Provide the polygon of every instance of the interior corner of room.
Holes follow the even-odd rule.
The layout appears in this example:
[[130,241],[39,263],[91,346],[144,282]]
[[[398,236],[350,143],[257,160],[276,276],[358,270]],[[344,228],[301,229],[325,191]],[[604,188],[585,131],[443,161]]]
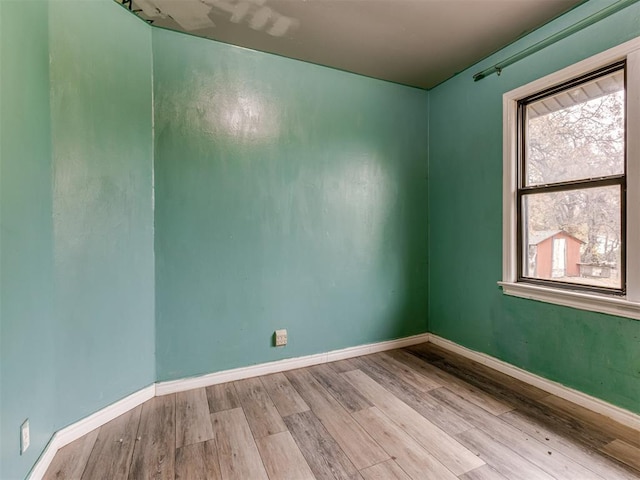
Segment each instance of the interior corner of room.
[[[640,4],[633,4],[521,60],[498,74],[474,83],[473,75],[615,2],[590,0],[427,90],[153,27],[112,1],[0,0],[0,479],[25,479],[56,433],[114,403],[158,384],[430,334],[640,415],[640,321],[503,295],[497,285],[502,269],[502,95],[508,91],[640,35]],[[31,448],[20,454],[19,428],[29,418]],[[287,346],[274,347],[274,331],[286,328]]]

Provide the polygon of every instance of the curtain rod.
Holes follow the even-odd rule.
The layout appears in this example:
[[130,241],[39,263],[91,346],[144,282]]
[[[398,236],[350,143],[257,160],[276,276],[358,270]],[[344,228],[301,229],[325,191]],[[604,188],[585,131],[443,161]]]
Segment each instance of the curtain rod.
[[492,74],[496,73],[500,74],[503,69],[577,32],[639,1],[639,0],[620,0],[605,8],[560,31],[540,41],[496,64],[484,70],[473,75],[474,81],[478,81]]

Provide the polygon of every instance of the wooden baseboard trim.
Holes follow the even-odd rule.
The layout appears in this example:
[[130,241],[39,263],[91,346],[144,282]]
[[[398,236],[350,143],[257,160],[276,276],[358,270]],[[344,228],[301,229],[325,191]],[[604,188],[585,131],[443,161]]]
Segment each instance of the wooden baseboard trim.
[[635,429],[640,430],[640,415],[637,414],[556,382],[534,374],[484,353],[478,352],[433,334],[429,334],[429,341],[445,349],[529,384],[571,402],[603,415],[611,419]]
[[327,352],[271,362],[245,367],[227,370],[210,374],[171,381],[156,383],[156,395],[158,396],[185,391],[193,389],[274,373],[350,358],[427,342],[430,334],[421,334],[399,339],[352,347]]

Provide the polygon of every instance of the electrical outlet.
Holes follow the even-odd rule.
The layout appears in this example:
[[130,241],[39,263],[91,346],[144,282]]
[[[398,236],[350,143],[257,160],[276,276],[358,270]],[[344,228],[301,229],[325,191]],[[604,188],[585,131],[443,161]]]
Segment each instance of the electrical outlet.
[[275,346],[285,346],[287,343],[287,330],[285,329],[275,330]]
[[30,446],[30,434],[29,421],[30,420],[26,419],[21,426],[21,435],[20,452],[22,456]]

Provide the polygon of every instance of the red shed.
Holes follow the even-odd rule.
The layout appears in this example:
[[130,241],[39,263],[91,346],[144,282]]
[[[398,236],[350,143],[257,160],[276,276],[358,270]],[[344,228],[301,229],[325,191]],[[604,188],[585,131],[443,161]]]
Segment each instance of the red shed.
[[529,236],[529,276],[548,279],[555,278],[580,276],[580,248],[585,242],[562,230],[549,230],[545,231],[533,231]]

